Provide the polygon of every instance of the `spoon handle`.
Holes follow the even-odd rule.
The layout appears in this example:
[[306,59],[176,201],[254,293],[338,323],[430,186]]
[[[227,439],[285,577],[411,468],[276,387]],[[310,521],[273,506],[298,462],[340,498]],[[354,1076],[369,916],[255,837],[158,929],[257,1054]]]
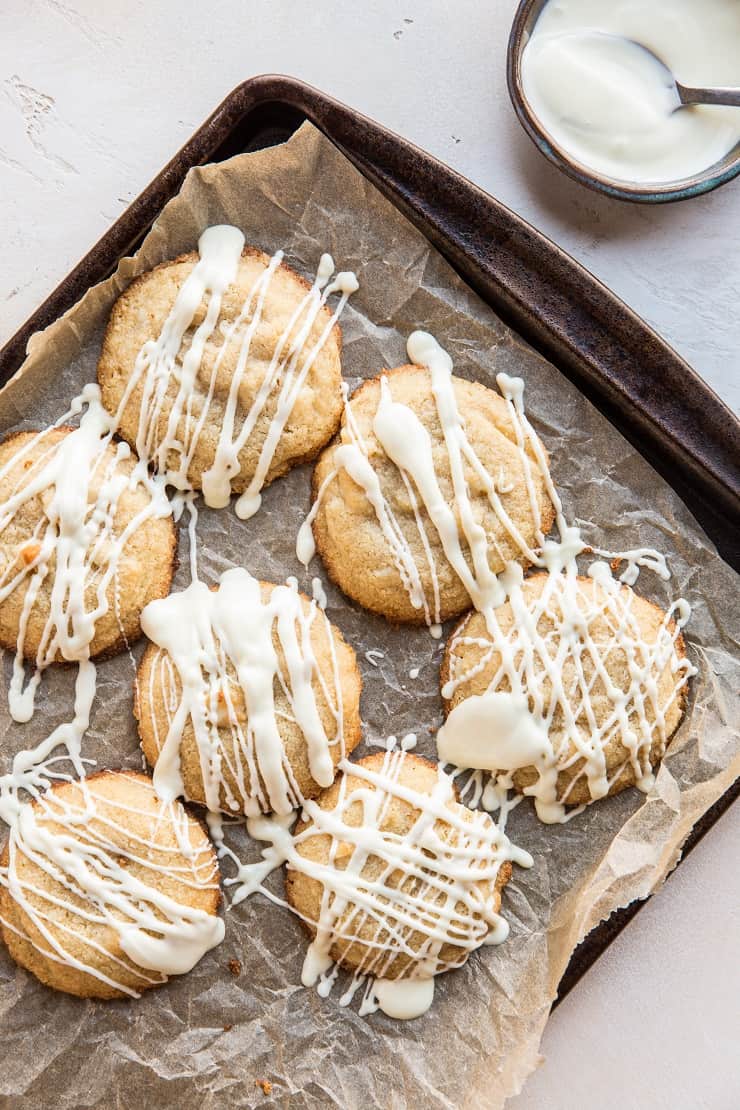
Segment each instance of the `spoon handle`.
[[703,88],[686,86],[677,81],[676,86],[682,104],[704,104],[734,106],[740,107],[740,88],[732,87]]

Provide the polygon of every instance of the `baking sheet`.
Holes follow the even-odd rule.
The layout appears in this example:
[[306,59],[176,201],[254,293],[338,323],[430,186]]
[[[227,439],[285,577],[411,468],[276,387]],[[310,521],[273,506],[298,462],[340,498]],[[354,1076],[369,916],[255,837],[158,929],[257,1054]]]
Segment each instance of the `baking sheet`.
[[[516,870],[503,900],[512,935],[504,946],[475,953],[465,968],[440,978],[432,1012],[413,1023],[396,1023],[379,1014],[367,1019],[338,1006],[339,989],[326,1001],[298,985],[306,938],[297,920],[258,897],[227,911],[227,940],[189,974],[134,1002],[83,1002],[51,993],[0,955],[0,1008],[4,1021],[0,1098],[17,1107],[58,1106],[408,1106],[495,1107],[518,1088],[537,1061],[539,1040],[559,979],[579,938],[612,910],[656,889],[676,860],[691,825],[725,790],[740,770],[737,703],[737,578],[716,554],[676,495],[559,372],[517,338],[463,283],[417,231],[308,123],[287,144],[190,172],[180,196],[167,206],[138,254],[31,344],[25,367],[0,396],[2,431],[49,422],[66,409],[68,399],[94,376],[101,331],[114,298],[135,273],[193,247],[202,229],[214,222],[236,222],[250,242],[271,253],[280,246],[300,273],[312,275],[322,250],[330,250],[339,268],[356,270],[361,284],[343,316],[344,372],[351,385],[406,360],[405,337],[419,325],[431,329],[452,354],[457,374],[491,384],[500,370],[525,377],[527,410],[551,455],[553,473],[570,517],[583,523],[587,539],[615,551],[649,544],[668,554],[673,577],[669,584],[644,571],[637,588],[662,606],[681,594],[695,607],[688,631],[692,661],[701,669],[692,686],[692,707],[647,798],[633,790],[592,807],[563,827],[541,826],[527,801],[513,811],[507,832],[536,858],[532,871]],[[417,732],[420,753],[434,756],[434,733],[442,717],[436,676],[442,648],[425,630],[395,629],[355,608],[330,586],[328,614],[355,646],[365,682],[362,706],[367,746],[391,733]],[[241,523],[230,510],[202,512],[199,523],[201,575],[209,581],[234,563],[275,582],[292,573],[307,584],[294,553],[294,535],[309,505],[310,468],[303,467],[268,488],[258,517]],[[84,752],[104,767],[141,766],[131,708],[133,663],[124,655],[99,666],[98,697]],[[17,726],[0,703],[0,749],[4,762],[71,714],[73,673],[57,668],[45,676],[37,714],[29,725]],[[187,537],[183,533],[177,587],[187,584]],[[245,855],[256,851],[235,829],[231,842]],[[255,1084],[263,1079],[273,1084],[270,1095]],[[11,659],[2,660],[8,682]]]

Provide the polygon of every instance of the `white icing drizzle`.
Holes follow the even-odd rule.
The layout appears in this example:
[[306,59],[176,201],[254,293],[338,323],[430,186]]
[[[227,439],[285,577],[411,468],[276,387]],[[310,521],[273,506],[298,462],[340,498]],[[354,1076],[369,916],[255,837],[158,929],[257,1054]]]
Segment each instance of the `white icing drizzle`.
[[[89,721],[96,690],[96,669],[89,656],[97,621],[108,611],[110,586],[117,593],[117,572],[123,552],[134,532],[150,517],[170,515],[171,509],[161,486],[149,478],[145,466],[138,462],[130,473],[121,465],[130,458],[130,449],[121,442],[109,451],[115,425],[102,406],[97,385],[88,384],[53,428],[59,428],[81,413],[80,425],[56,442],[45,443],[52,428],[30,438],[0,470],[0,482],[21,463],[20,477],[0,508],[0,534],[32,498],[40,500],[44,514],[32,537],[24,543],[18,559],[7,564],[0,577],[0,602],[26,581],[13,673],[8,695],[11,714],[16,721],[27,722],[33,714],[35,697],[44,670],[58,657],[78,664],[72,720],[59,726],[35,748],[16,753],[10,772],[0,776],[0,818],[12,826],[21,816],[24,792],[35,798],[54,781],[69,778],[56,766],[66,758],[78,776],[85,775],[81,746]],[[24,647],[29,618],[46,581],[50,580],[49,612],[40,640],[33,673],[24,688]],[[144,506],[120,532],[113,527],[121,496],[126,490],[143,489],[148,495]],[[94,597],[93,609],[86,608],[90,592]]]
[[[128,983],[104,973],[75,952],[91,948],[146,984],[162,983],[168,975],[185,973],[224,938],[224,923],[219,917],[181,903],[157,889],[160,875],[192,890],[218,890],[218,869],[210,849],[195,851],[188,838],[187,817],[179,802],[163,806],[156,815],[157,823],[171,824],[177,835],[174,849],[134,832],[131,818],[150,821],[152,816],[107,797],[101,799],[83,779],[71,799],[52,791],[21,807],[9,831],[8,864],[0,879],[42,938],[40,943],[21,933],[45,957],[86,974],[129,996],[138,997],[138,992]],[[126,960],[122,960],[85,932],[91,924],[113,929]],[[20,865],[25,860],[35,865],[49,878],[51,889],[24,881]],[[151,873],[151,882],[145,881],[124,865],[131,862]],[[141,778],[136,778],[137,787],[146,786]],[[18,932],[7,920],[2,925]],[[68,895],[58,895],[59,885]]]
[[365,742],[371,747],[378,747],[390,751],[399,748],[403,751],[409,751],[415,748],[417,744],[417,736],[414,732],[403,735],[400,739],[395,735],[392,734],[384,738],[377,739],[369,738]]
[[[442,692],[445,698],[485,669],[495,655],[499,662],[484,694],[467,697],[456,705],[438,735],[439,758],[456,765],[493,771],[499,783],[511,786],[511,773],[531,765],[538,773],[537,781],[523,790],[534,797],[538,817],[548,823],[565,820],[569,794],[578,778],[585,777],[591,799],[603,798],[628,765],[640,790],[647,792],[652,787],[651,752],[656,744],[661,758],[667,743],[666,715],[697,668],[676,653],[676,642],[691,613],[688,604],[680,598],[667,611],[653,643],[646,640],[631,606],[634,596],[615,580],[607,563],[598,561],[588,569],[596,587],[586,592],[578,577],[574,558],[564,568],[551,571],[540,593],[527,596],[521,574],[512,576],[508,598],[513,616],[512,627],[505,631],[493,609],[485,613],[486,635],[482,638],[469,638],[464,625],[451,643],[452,673]],[[629,751],[627,761],[609,773],[604,750],[617,740]],[[626,690],[612,682],[608,669],[609,659],[622,658],[630,681]],[[461,669],[454,653],[468,644],[481,650],[476,665]],[[578,763],[583,764],[562,797],[558,793],[558,774]],[[657,679],[669,667],[674,678],[668,698],[661,697]],[[595,622],[608,626],[611,635],[605,643],[593,636]],[[599,720],[592,699],[597,687],[600,699]],[[545,634],[539,630],[543,618],[554,625]],[[558,742],[552,728],[557,713]]]
[[[268,367],[249,411],[237,426],[238,399],[254,337],[261,322],[272,278],[284,258],[282,250],[277,252],[252,286],[235,320],[220,331],[220,315],[224,293],[236,279],[245,236],[236,228],[224,225],[207,228],[199,240],[199,261],[185,280],[158,338],[146,343],[138,356],[119,407],[118,422],[135,388],[141,384],[143,390],[136,441],[137,454],[153,463],[158,473],[176,490],[190,490],[189,469],[212,403],[218,371],[226,354],[234,346],[238,351],[213,463],[202,479],[202,495],[207,506],[220,509],[229,503],[233,478],[240,473],[239,455],[252,434],[269,401],[277,393],[276,403],[253,477],[235,504],[237,515],[246,520],[259,510],[262,490],[279,441],[307,376],[324,346],[350,295],[359,287],[354,273],[340,272],[331,280],[335,265],[330,255],[323,254],[313,283],[277,339]],[[221,345],[214,360],[204,405],[198,417],[193,412],[192,399],[206,344],[222,335]],[[316,341],[310,344],[311,331],[327,301],[336,292],[341,296]],[[179,356],[203,300],[207,314],[195,330],[187,351]],[[164,435],[159,430],[164,408],[169,411]]]
[[[97,621],[109,610],[108,594],[124,549],[134,532],[151,516],[168,516],[171,510],[161,491],[151,483],[138,465],[129,476],[120,464],[131,457],[129,448],[121,442],[107,452],[115,426],[101,404],[98,387],[90,383],[55,427],[62,425],[85,408],[78,427],[44,449],[37,461],[32,461],[32,451],[45,444],[48,431],[34,436],[0,468],[0,482],[23,462],[14,489],[0,506],[0,536],[27,503],[37,498],[43,506],[43,519],[0,573],[0,604],[23,584],[27,583],[20,619],[16,653],[9,693],[10,712],[16,722],[28,722],[33,713],[35,695],[44,669],[58,657],[73,663],[88,659]],[[24,688],[24,648],[28,623],[40,592],[48,581],[51,585],[48,618],[41,636],[34,671]],[[113,526],[122,493],[143,486],[149,495],[145,507],[119,532]],[[86,608],[86,596],[93,588],[95,601],[92,609]]]
[[[286,904],[262,884],[269,873],[282,864],[322,884],[319,918],[309,923],[316,934],[306,953],[302,976],[303,985],[315,985],[323,997],[329,993],[338,973],[331,952],[358,943],[367,951],[339,1003],[347,1006],[362,985],[366,990],[360,1013],[368,1013],[380,1007],[393,1017],[408,1018],[420,1015],[432,1001],[434,976],[462,964],[481,943],[501,943],[508,934],[508,923],[493,908],[492,886],[504,861],[511,860],[526,868],[533,864],[529,854],[515,847],[488,815],[456,807],[453,779],[439,767],[433,793],[425,794],[399,782],[407,751],[395,744],[388,747],[379,770],[344,760],[336,805],[328,811],[312,800],[304,803],[303,816],[308,825],[293,835],[287,822],[264,818],[247,823],[250,835],[267,842],[261,863],[244,865],[230,882],[237,885],[234,903],[259,890],[272,900]],[[419,812],[408,832],[401,836],[387,828],[385,818],[394,799],[401,799]],[[328,863],[315,862],[299,851],[300,845],[322,834],[331,838]],[[409,956],[408,968],[388,987],[386,975],[397,956]],[[362,807],[362,821],[348,823],[346,813],[359,803]],[[364,873],[370,860],[383,865],[375,879]],[[461,951],[451,959],[442,954],[451,943]],[[347,790],[350,775],[364,784],[359,789]],[[480,886],[490,882],[488,895]]]
[[483,696],[473,695],[461,702],[453,720],[438,731],[437,742],[439,758],[445,763],[467,768],[472,767],[492,771],[505,768],[511,771],[535,764],[546,756],[550,747],[546,729],[528,712],[527,701],[523,694],[493,691]]
[[[499,523],[525,561],[539,565],[539,553],[528,544],[502,502],[501,495],[511,491],[512,485],[505,474],[489,475],[470,442],[456,402],[451,359],[431,335],[418,330],[409,336],[407,347],[411,361],[428,369],[435,403],[444,438],[453,491],[453,506],[444,499],[434,463],[432,440],[426,428],[409,406],[393,401],[387,377],[381,377],[379,403],[373,422],[373,432],[385,455],[395,464],[405,485],[431,581],[432,597],[426,597],[421,574],[412,548],[383,490],[350,406],[345,398],[345,429],[351,441],[338,447],[333,454],[334,468],[324,480],[308,516],[300,528],[295,552],[306,567],[316,552],[311,529],[327,487],[342,468],[363,491],[373,509],[396,568],[414,608],[422,611],[433,635],[441,636],[439,577],[421,508],[435,529],[446,558],[465,587],[475,607],[484,610],[501,603],[506,595],[501,579],[490,568],[490,538],[476,520],[465,470],[471,468],[480,482]],[[527,447],[536,447],[538,466],[546,475],[548,492],[554,492],[543,451],[522,413],[520,380],[498,375],[498,384],[508,404],[525,476],[538,543],[544,543],[541,512],[533,480],[533,470]]]
[[312,597],[317,604],[322,610],[326,609],[328,602],[327,596],[322,582],[319,577],[312,577]]
[[[179,763],[184,726],[190,721],[196,742],[208,809],[244,812],[248,817],[271,811],[281,815],[290,814],[303,800],[282,742],[275,698],[279,686],[290,706],[291,718],[305,738],[311,775],[320,786],[329,786],[334,780],[333,750],[343,756],[343,710],[340,680],[331,625],[315,600],[305,610],[294,578],[284,586],[275,586],[264,601],[259,581],[241,567],[224,572],[215,591],[196,579],[187,589],[151,603],[142,613],[142,626],[149,639],[161,649],[151,667],[149,697],[154,702],[156,688],[175,689],[167,674],[174,667],[182,694],[169,700],[167,736],[155,738],[159,752],[153,780],[160,797],[167,801],[185,793]],[[319,670],[311,635],[320,624],[330,650],[332,665],[331,684]],[[332,731],[328,736],[322,723],[317,687],[332,717]],[[273,641],[276,634],[284,659],[282,667]],[[225,744],[220,733],[228,729],[229,743]]]
[[423,1015],[431,1006],[434,995],[434,977],[415,979],[376,979],[372,986],[372,997],[378,1008],[388,1016],[400,1020],[409,1020]]
[[[160,333],[142,346],[115,417],[103,410],[97,385],[87,385],[54,428],[83,413],[78,428],[45,451],[25,472],[0,509],[0,534],[30,498],[41,496],[46,515],[15,563],[0,568],[0,603],[28,578],[9,699],[12,716],[21,723],[30,720],[42,671],[58,657],[78,664],[73,716],[32,749],[17,752],[10,771],[0,777],[0,818],[9,824],[10,866],[0,879],[35,922],[50,948],[44,955],[95,976],[96,969],[76,960],[28,903],[16,873],[15,860],[25,853],[90,903],[89,919],[115,927],[124,953],[139,967],[166,975],[186,971],[223,936],[223,923],[213,915],[192,911],[135,882],[96,839],[80,834],[96,811],[93,793],[86,786],[82,746],[96,692],[96,669],[89,656],[96,623],[108,608],[107,588],[113,583],[117,617],[117,570],[125,544],[147,518],[189,512],[190,556],[194,599],[206,589],[197,581],[196,510],[188,469],[212,400],[216,374],[230,343],[239,343],[237,363],[213,465],[203,477],[205,503],[218,508],[228,502],[240,452],[272,395],[276,404],[251,483],[236,505],[240,517],[254,514],[277,446],[303,384],[358,281],[352,273],[336,274],[331,256],[323,254],[315,280],[278,339],[259,393],[239,429],[236,425],[236,402],[254,334],[260,323],[270,283],[283,257],[279,251],[252,287],[234,324],[219,328],[223,294],[235,280],[245,237],[236,227],[220,226],[206,229],[199,242],[200,258],[181,288]],[[310,690],[311,656],[290,643],[295,584],[283,588],[275,608],[290,674],[280,677],[309,743],[312,771],[319,782],[330,783],[328,748],[337,739],[325,737]],[[23,650],[30,612],[46,579],[53,574],[50,609],[31,678],[24,689]],[[123,442],[106,454],[136,384],[144,389],[135,446],[139,458],[129,475],[119,465],[132,454]],[[192,408],[193,389],[208,340],[223,335],[210,380],[206,403],[197,417]],[[142,486],[148,494],[147,504],[119,534],[112,528],[122,492]],[[84,804],[80,812],[61,812],[50,785],[79,778]],[[185,814],[167,783],[166,760],[159,783],[169,796],[161,800],[161,819],[177,819],[182,849]],[[272,768],[266,787],[284,808],[298,797],[292,787],[279,786],[280,769]],[[51,838],[43,829],[43,815],[53,807],[55,821],[70,824],[70,838]],[[30,440],[0,471],[0,480],[49,434],[47,430]],[[317,340],[311,340],[313,325],[332,294],[340,295]],[[342,736],[341,702],[332,703],[325,682],[323,691]],[[301,617],[303,634],[314,619],[326,619],[315,602],[308,618]],[[222,623],[237,644],[240,635],[225,613]],[[164,405],[170,407],[164,435],[158,435]],[[205,317],[193,331],[194,318],[205,300]],[[94,587],[95,607],[86,610],[86,593]],[[313,589],[322,606],[326,601],[319,582]],[[256,670],[251,685],[264,695]],[[28,797],[41,807],[41,817],[29,806]],[[67,761],[74,775],[59,768]],[[142,856],[153,846],[142,843]]]

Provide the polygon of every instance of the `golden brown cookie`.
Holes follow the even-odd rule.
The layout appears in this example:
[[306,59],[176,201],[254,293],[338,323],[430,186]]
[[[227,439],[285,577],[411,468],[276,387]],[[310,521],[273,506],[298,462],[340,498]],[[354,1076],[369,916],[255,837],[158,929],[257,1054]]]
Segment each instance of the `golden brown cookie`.
[[[431,520],[418,485],[389,458],[378,441],[373,425],[381,399],[381,381],[386,381],[392,400],[406,406],[416,416],[430,436],[435,474],[444,503],[453,513],[467,570],[473,566],[461,519],[460,503],[454,492],[450,460],[427,368],[407,364],[364,383],[353,395],[337,441],[326,449],[316,465],[313,481],[314,501],[321,491],[313,526],[316,547],[332,580],[357,603],[394,621],[435,623],[453,617],[471,606],[471,594],[445,554],[439,532]],[[476,464],[466,457],[463,466],[475,522],[483,531],[488,569],[497,575],[509,560],[530,563],[526,549],[534,549],[553,523],[553,509],[537,466],[533,466],[534,513],[525,477],[523,451],[516,444],[516,432],[505,398],[481,384],[453,377],[454,396]],[[386,520],[382,522],[365,489],[352,478],[337,452],[341,447],[360,444],[380,484]],[[413,604],[409,565],[422,587],[424,604]],[[402,570],[388,535],[400,535]],[[530,445],[526,455],[535,460]],[[486,483],[494,486],[493,496]]]
[[[536,723],[546,741],[537,765],[502,767],[498,770],[511,771],[516,790],[538,794],[542,776],[552,775],[555,804],[580,805],[606,794],[615,794],[633,784],[649,784],[650,771],[658,764],[683,715],[687,696],[687,663],[684,639],[674,620],[655,605],[612,579],[537,573],[525,578],[520,589],[487,620],[485,614],[471,613],[459,624],[448,641],[441,671],[444,707],[448,716],[471,697],[479,699],[512,691],[512,675],[521,674],[521,692]],[[477,701],[481,711],[476,722],[481,752],[486,753],[486,702]],[[494,719],[490,720],[490,751],[497,742]]]
[[[136,685],[135,708],[143,750],[148,761],[155,769],[171,728],[176,731],[174,756],[187,800],[251,816],[275,810],[289,812],[333,781],[337,763],[359,743],[361,731],[359,706],[361,682],[354,651],[317,605],[292,587],[258,582],[240,568],[235,568],[204,598],[201,584],[160,604],[175,635],[175,659],[166,648],[151,642],[142,657]],[[186,643],[177,628],[193,622],[193,606],[201,607],[209,607],[207,638]],[[155,636],[156,618],[144,625]],[[218,591],[231,590],[230,598],[219,598]],[[183,672],[188,675],[183,694]],[[320,786],[314,775],[324,778]]]
[[512,873],[501,836],[488,814],[470,811],[456,800],[454,784],[430,762],[413,754],[396,751],[374,754],[358,761],[310,805],[294,831],[296,855],[288,864],[286,887],[288,901],[306,924],[322,957],[355,971],[382,979],[426,978],[464,963],[468,956],[500,923],[501,891]]
[[[115,653],[140,635],[140,612],[152,600],[166,595],[170,587],[176,558],[176,530],[171,518],[152,515],[152,495],[142,483],[126,487],[136,462],[135,457],[121,458],[114,443],[96,455],[87,484],[86,536],[60,544],[60,531],[64,530],[55,500],[60,490],[53,474],[53,462],[79,431],[69,428],[52,428],[42,433],[22,432],[11,435],[0,446],[0,645],[15,651],[26,614],[21,646],[25,656],[45,664],[54,660],[82,658],[91,629],[85,623],[94,619],[94,632],[88,649],[93,657]],[[84,493],[88,475],[69,473],[73,458],[64,461],[66,496]],[[84,619],[75,593],[84,584]],[[57,560],[62,557],[65,570],[60,580]],[[132,532],[123,540],[124,532],[139,519]]]
[[[230,481],[232,491],[242,493],[256,473],[261,453],[276,414],[283,386],[296,394],[281,401],[289,410],[260,488],[296,464],[311,459],[336,431],[341,411],[341,332],[328,305],[318,308],[305,335],[300,333],[320,294],[311,297],[308,283],[283,262],[275,268],[265,289],[258,286],[271,262],[267,254],[249,246],[242,254],[235,280],[224,291],[217,320],[210,326],[195,371],[192,385],[181,392],[183,359],[191,350],[195,332],[205,322],[209,300],[206,294],[195,308],[172,365],[165,365],[167,387],[154,412],[146,413],[145,390],[151,388],[151,375],[140,374],[119,416],[120,433],[135,449],[148,418],[146,457],[153,459],[156,449],[166,441],[188,445],[187,480],[194,489],[201,489],[203,476],[213,466],[232,394],[234,408],[228,443],[245,433],[244,443],[239,447]],[[116,302],[107,327],[97,371],[104,404],[111,414],[117,414],[135,371],[138,356],[146,343],[158,339],[185,283],[198,263],[198,254],[190,253],[162,264],[135,279]],[[167,470],[178,471],[183,463],[178,451],[165,449]],[[297,359],[293,359],[293,342],[298,343]],[[295,316],[303,301],[306,309]],[[174,414],[175,427],[167,427]]]
[[218,863],[204,827],[177,802],[167,806],[157,798],[150,779],[139,772],[103,771],[82,782],[59,783],[27,807],[12,830],[0,858],[0,867],[6,869],[0,890],[0,920],[3,939],[13,960],[53,989],[85,998],[137,997],[140,992],[165,982],[168,975],[186,971],[223,937],[223,922],[217,917],[220,900]]

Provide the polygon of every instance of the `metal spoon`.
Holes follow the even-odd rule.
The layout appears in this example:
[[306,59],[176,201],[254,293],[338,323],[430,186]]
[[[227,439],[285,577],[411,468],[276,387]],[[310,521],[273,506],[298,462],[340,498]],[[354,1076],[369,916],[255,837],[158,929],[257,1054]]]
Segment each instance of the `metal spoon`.
[[695,87],[685,85],[678,80],[665,62],[648,47],[635,40],[627,39],[634,45],[638,47],[650,56],[652,60],[661,67],[669,78],[669,82],[675,86],[679,102],[675,110],[687,105],[698,104],[734,106],[740,107],[740,88],[734,87]]
[[693,87],[684,85],[674,78],[676,89],[681,103],[680,106],[695,104],[707,104],[733,106],[740,106],[740,88],[734,87]]

